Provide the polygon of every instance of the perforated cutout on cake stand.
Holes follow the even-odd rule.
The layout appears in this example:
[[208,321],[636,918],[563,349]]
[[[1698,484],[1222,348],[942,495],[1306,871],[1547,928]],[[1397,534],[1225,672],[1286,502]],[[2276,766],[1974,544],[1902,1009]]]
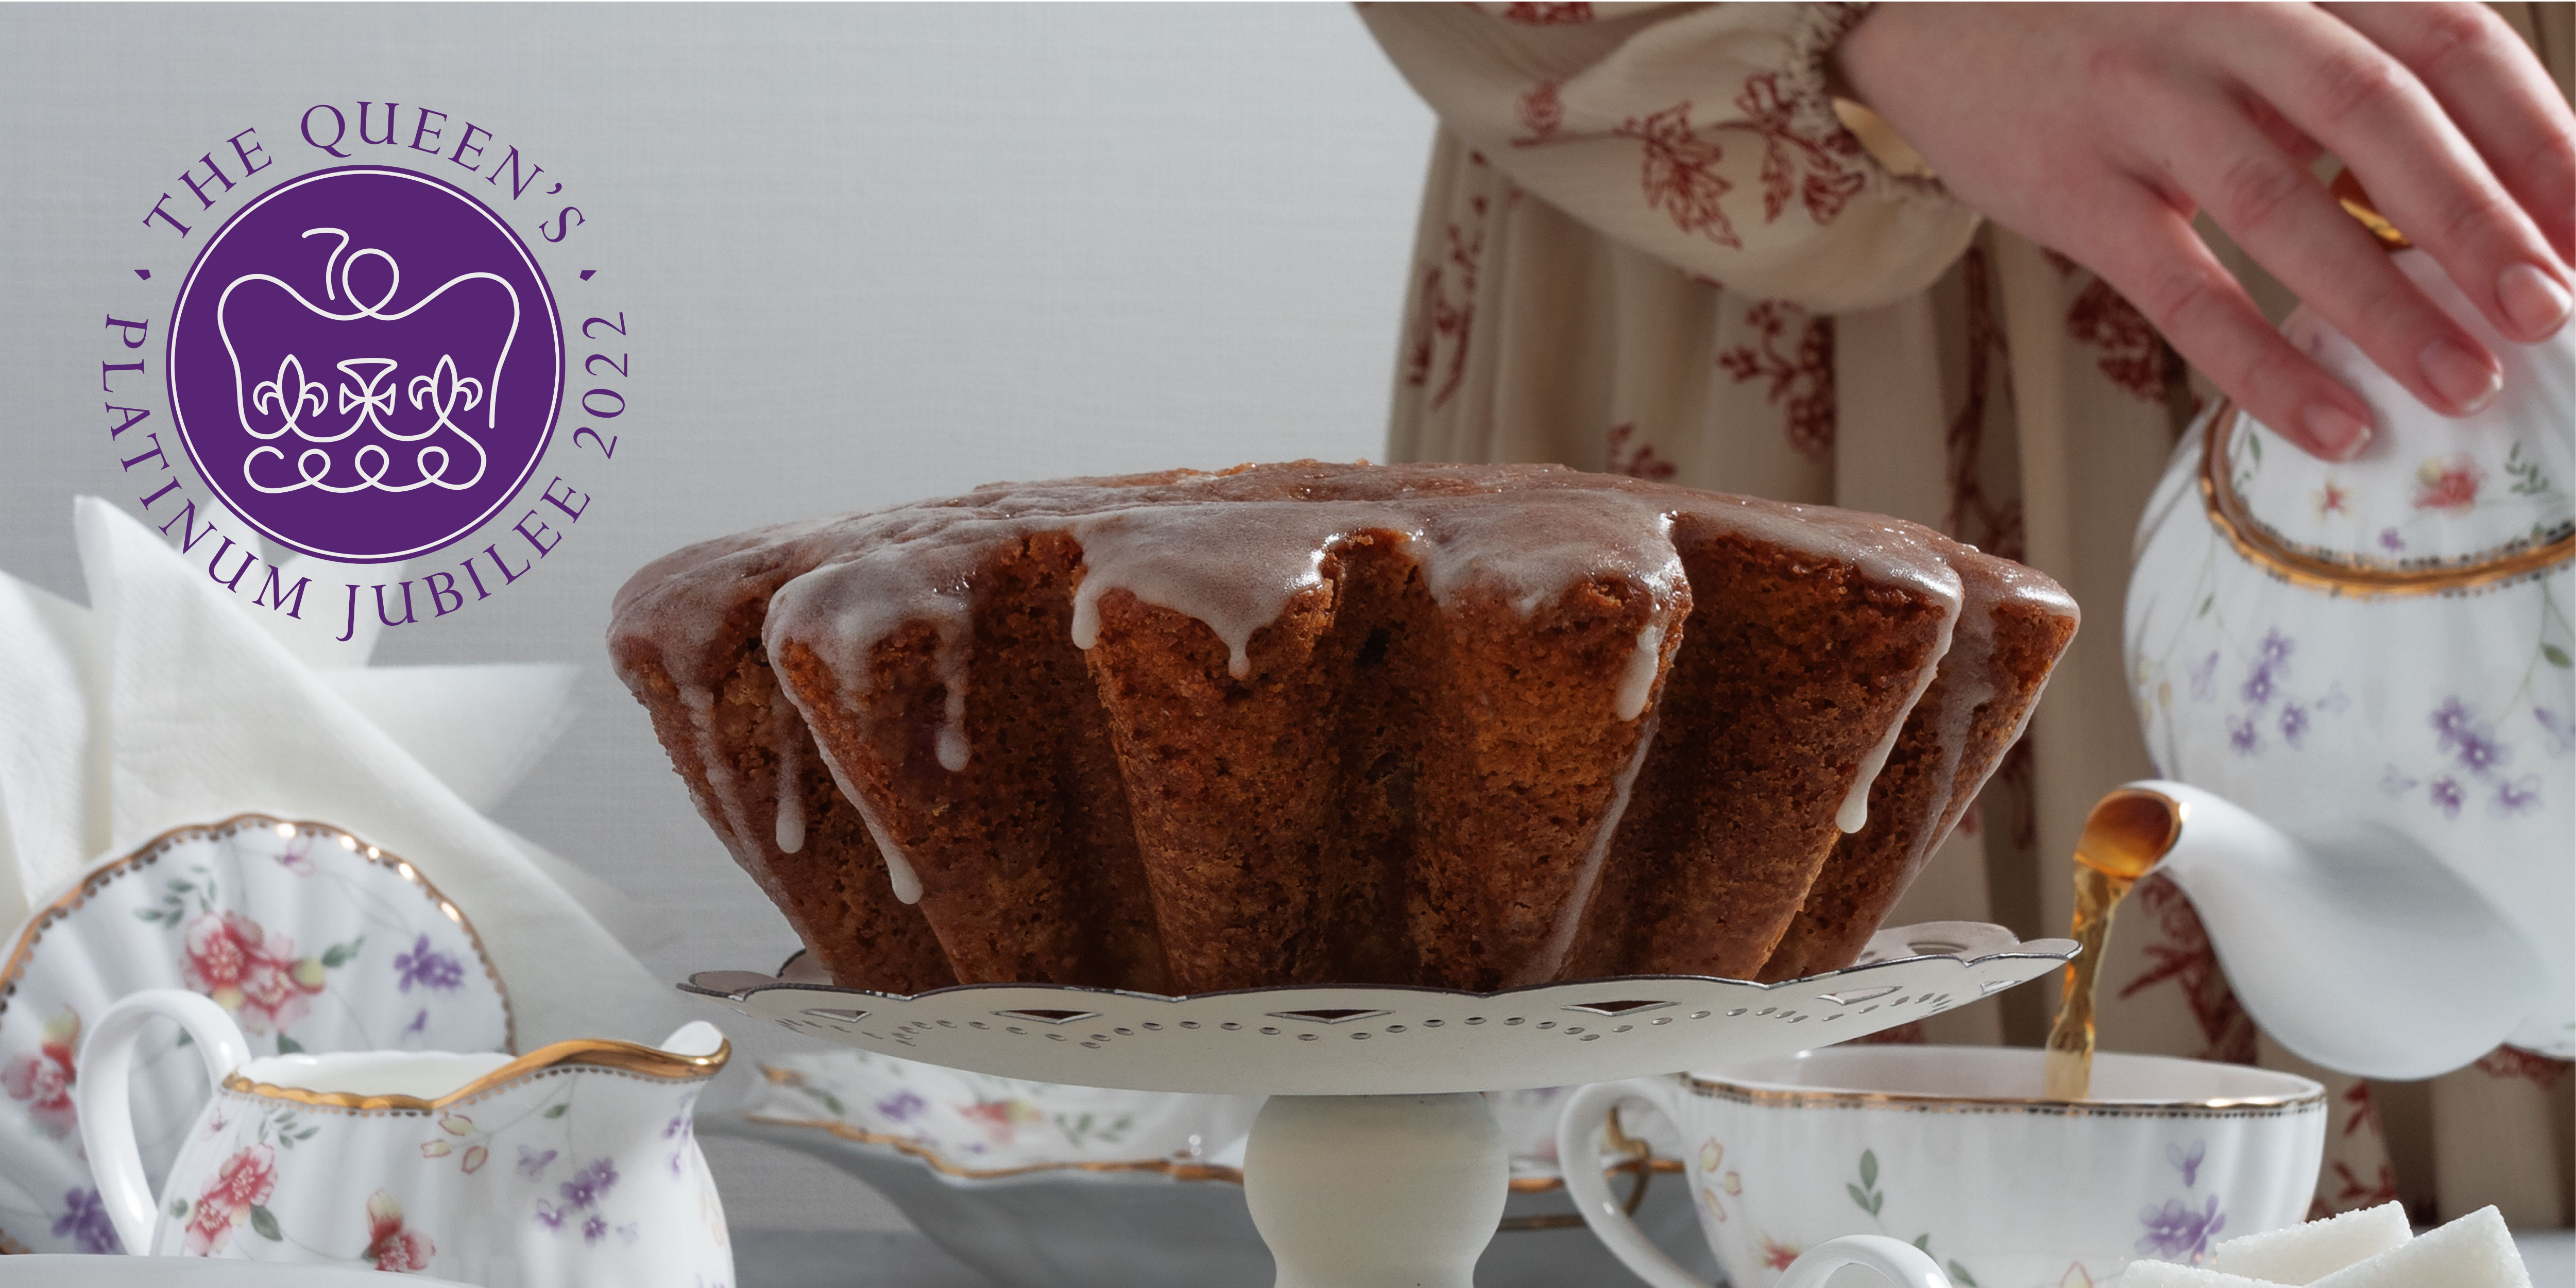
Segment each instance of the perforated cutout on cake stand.
[[1279,1264],[1279,1288],[1469,1288],[1473,1262],[1494,1229],[1506,1194],[1507,1156],[1480,1090],[1589,1083],[1773,1056],[1849,1040],[1961,1006],[2054,971],[2077,952],[2071,939],[2020,941],[1999,926],[1939,921],[1877,932],[1854,967],[1775,985],[1695,976],[1634,976],[1542,985],[1489,994],[1396,986],[1287,986],[1174,997],[1081,987],[1004,984],[959,985],[909,997],[831,986],[793,958],[780,974],[701,972],[680,987],[801,1033],[883,1054],[1008,1077],[1140,1090],[1271,1095],[1247,1145],[1244,1188],[1256,1222]]

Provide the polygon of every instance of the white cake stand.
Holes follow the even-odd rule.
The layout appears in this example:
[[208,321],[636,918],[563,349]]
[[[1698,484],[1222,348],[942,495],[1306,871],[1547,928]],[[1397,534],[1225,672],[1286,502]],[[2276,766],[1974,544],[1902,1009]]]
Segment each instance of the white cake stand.
[[1278,1288],[1470,1288],[1473,1263],[1495,1230],[1507,1194],[1507,1151],[1480,1091],[1596,1082],[1772,1056],[1843,1041],[1949,1010],[2050,972],[2075,956],[2071,939],[2020,941],[1999,926],[1939,921],[1878,932],[1852,968],[1775,985],[1693,976],[1633,976],[1544,985],[1490,994],[1395,986],[1278,987],[1173,997],[1101,989],[1013,984],[960,985],[909,997],[832,986],[791,964],[777,976],[726,970],[696,974],[680,988],[799,1032],[886,1055],[1021,1079],[1154,1091],[1271,1095],[1246,1144],[1244,1187],[1252,1217],[1278,1263]]

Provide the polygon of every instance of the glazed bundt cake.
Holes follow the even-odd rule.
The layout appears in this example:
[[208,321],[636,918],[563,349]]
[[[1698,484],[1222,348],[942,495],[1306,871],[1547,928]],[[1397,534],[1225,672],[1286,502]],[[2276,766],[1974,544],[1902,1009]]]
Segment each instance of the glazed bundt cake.
[[840,984],[907,993],[952,982],[1035,981],[1179,993],[1283,983],[1387,982],[1486,990],[1569,977],[1643,972],[1784,977],[1847,965],[2016,735],[2077,619],[2072,601],[2044,577],[1908,523],[1538,466],[1295,464],[984,487],[959,497],[753,531],[679,550],[636,573],[616,599],[610,651],[705,816]]

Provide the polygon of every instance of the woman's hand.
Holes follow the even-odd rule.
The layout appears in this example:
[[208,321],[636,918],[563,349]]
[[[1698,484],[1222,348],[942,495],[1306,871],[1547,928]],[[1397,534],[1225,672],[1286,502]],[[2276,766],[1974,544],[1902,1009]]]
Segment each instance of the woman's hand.
[[2570,314],[2570,259],[2576,259],[2576,121],[2542,68],[2504,23],[2476,4],[1881,4],[1852,30],[1835,53],[1836,71],[1857,97],[1888,118],[1961,200],[2021,234],[2088,264],[2138,306],[2178,350],[2256,417],[2325,459],[2349,459],[2369,438],[2369,407],[2281,337],[2189,226],[2202,208],[2249,253],[2430,407],[2456,416],[2485,404],[2500,380],[2494,356],[2403,276],[2308,170],[2321,148],[2342,159],[2389,220],[2435,260],[2503,335],[2530,343],[2554,334]]

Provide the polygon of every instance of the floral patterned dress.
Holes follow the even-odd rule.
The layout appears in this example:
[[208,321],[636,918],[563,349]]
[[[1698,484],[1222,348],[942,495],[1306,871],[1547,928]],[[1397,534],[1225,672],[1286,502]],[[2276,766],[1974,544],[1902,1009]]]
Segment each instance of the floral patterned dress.
[[[2074,262],[1979,219],[1955,201],[1882,120],[1828,94],[1822,62],[1865,5],[1363,4],[1362,21],[1439,118],[1408,288],[1390,428],[1391,460],[1552,461],[1706,488],[1897,514],[2042,569],[2066,585],[2093,616],[2060,665],[2028,735],[1895,914],[1899,922],[1951,917],[1999,921],[2025,934],[2062,933],[2072,911],[2066,864],[2090,804],[2120,782],[2154,776],[2125,679],[2118,621],[2138,519],[2183,426],[2209,390],[2113,288]],[[2571,1065],[2507,1048],[2430,1084],[2376,1085],[2309,1068],[2261,1036],[2233,996],[2189,902],[2168,882],[2150,880],[2125,914],[2106,963],[2101,1029],[2106,1047],[2297,1068],[2341,1097],[2315,1207],[2320,1214],[2402,1197],[2428,1220],[2496,1203],[2517,1226],[2571,1224]],[[2045,1028],[2048,990],[2025,989],[1929,1023],[1932,1041],[2037,1043]],[[2567,6],[2500,6],[2568,92],[2571,56]],[[2204,220],[2201,231],[2276,319],[2295,302]]]

